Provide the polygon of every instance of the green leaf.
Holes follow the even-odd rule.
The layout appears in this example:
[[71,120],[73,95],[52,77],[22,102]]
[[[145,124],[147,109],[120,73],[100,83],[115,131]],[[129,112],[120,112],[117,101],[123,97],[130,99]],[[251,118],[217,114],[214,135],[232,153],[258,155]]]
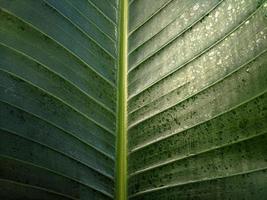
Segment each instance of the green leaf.
[[190,199],[267,199],[267,193],[267,30],[267,1],[261,0],[69,0],[0,0],[0,199],[93,199],[97,200],[112,199],[124,200],[129,199],[141,200]]
[[183,0],[159,2],[134,0],[130,7],[129,28],[130,32],[129,41],[128,94],[128,197],[135,200],[184,199],[263,199],[267,196],[265,189],[266,185],[267,153],[266,143],[267,135],[267,92],[267,37],[266,2],[254,0],[248,1],[216,0],[194,1]]
[[22,198],[26,190],[32,191],[32,196],[26,194],[31,198],[43,199],[44,193],[54,199],[64,198],[71,199],[89,198],[94,199],[112,199],[114,195],[116,133],[117,85],[116,81],[117,57],[117,7],[115,0],[111,7],[103,7],[104,3],[83,0],[77,1],[66,0],[62,1],[44,0],[7,1],[0,0],[0,102],[1,111],[0,115],[1,144],[0,150],[1,186],[8,187],[9,194],[1,190],[0,197],[10,194],[7,199]]

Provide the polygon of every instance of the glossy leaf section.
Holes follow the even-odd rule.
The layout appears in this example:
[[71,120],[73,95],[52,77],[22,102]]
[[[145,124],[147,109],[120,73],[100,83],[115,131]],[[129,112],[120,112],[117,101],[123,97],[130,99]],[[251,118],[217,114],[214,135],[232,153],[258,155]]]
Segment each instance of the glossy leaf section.
[[[259,0],[206,0],[202,1],[184,0],[160,1],[156,3],[135,0],[130,2],[128,70],[128,187],[129,199],[180,199],[266,199],[267,153],[266,143],[267,133],[267,25],[267,2]],[[138,13],[138,17],[133,16]]]

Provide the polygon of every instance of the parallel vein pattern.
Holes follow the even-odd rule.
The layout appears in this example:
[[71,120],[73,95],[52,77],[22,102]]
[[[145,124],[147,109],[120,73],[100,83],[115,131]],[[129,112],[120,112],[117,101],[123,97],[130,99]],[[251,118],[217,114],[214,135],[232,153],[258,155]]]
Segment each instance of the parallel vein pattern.
[[129,199],[165,199],[265,199],[267,195],[266,181],[267,173],[267,73],[267,2],[260,0],[208,0],[198,1],[194,0],[148,1],[134,0],[130,2],[129,43],[128,98],[128,184]]
[[116,132],[117,60],[117,20],[118,4],[116,0],[80,0],[76,1],[68,0],[31,0],[19,1],[0,0],[0,133],[0,199],[89,199],[112,199],[114,191],[115,147]]

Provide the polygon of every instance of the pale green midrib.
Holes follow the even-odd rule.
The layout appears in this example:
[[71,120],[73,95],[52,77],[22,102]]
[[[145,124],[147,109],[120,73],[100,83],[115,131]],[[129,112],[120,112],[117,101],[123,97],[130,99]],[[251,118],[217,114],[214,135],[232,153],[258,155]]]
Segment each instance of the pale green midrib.
[[127,49],[128,43],[128,0],[119,0],[119,19],[118,24],[119,30],[118,43],[119,47],[118,74],[118,78],[117,113],[117,130],[116,153],[116,185],[115,196],[117,200],[127,200],[127,69],[128,61],[127,63],[128,47]]

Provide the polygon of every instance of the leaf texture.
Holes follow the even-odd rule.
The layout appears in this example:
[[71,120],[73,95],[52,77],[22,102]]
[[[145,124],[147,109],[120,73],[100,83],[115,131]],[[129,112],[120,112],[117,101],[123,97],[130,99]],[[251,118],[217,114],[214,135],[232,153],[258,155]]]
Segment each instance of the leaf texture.
[[31,198],[40,199],[101,199],[112,199],[114,194],[115,148],[116,133],[117,85],[116,81],[117,63],[117,16],[118,10],[117,1],[71,0],[56,1],[52,0],[18,0],[12,1],[0,0],[0,130],[1,134],[0,145],[0,197],[6,199]]
[[95,200],[116,199],[152,200],[185,199],[217,200],[234,199],[267,199],[267,193],[267,16],[267,4],[266,0],[118,0],[0,0],[0,199],[91,199]]
[[244,1],[230,0],[207,0],[203,1],[183,0],[162,1],[158,2],[133,0],[130,4],[129,27],[128,106],[128,187],[129,199],[206,199],[263,199],[267,197],[266,188],[267,151],[266,147],[267,119],[267,78],[267,23],[266,12],[267,5],[265,1],[251,0]]

